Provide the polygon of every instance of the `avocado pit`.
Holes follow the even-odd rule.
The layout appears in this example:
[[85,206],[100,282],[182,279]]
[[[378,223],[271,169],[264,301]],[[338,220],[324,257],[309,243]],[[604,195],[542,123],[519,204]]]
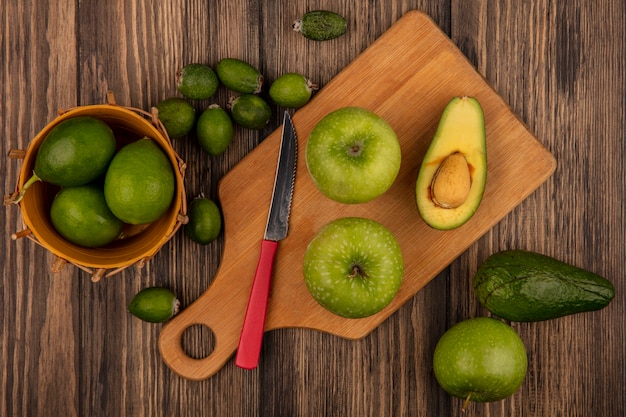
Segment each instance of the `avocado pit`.
[[446,157],[440,165],[433,177],[431,184],[431,194],[432,200],[437,206],[447,209],[453,209],[459,207],[466,201],[470,191],[471,185],[471,179],[470,168],[464,155],[459,152],[454,152]]

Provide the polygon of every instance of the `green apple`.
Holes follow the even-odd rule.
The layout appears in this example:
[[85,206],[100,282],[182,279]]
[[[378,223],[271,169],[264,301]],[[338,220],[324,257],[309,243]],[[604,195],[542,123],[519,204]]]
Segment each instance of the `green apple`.
[[401,249],[393,234],[383,225],[373,220],[356,217],[346,217],[332,221],[324,226],[309,243],[305,252],[303,272],[306,285],[314,299],[322,306],[333,313],[346,318],[360,318],[372,315],[380,311],[392,301],[401,286],[404,269],[403,259]]
[[510,326],[499,320],[488,317],[480,317],[459,322],[444,333],[435,347],[433,362],[435,377],[444,390],[454,396],[465,399],[464,410],[470,401],[489,402],[504,399],[517,391],[525,378],[527,367],[527,359],[526,350],[520,337]]
[[362,203],[370,201],[386,192],[391,186],[399,172],[401,160],[401,148],[396,134],[390,125],[382,118],[370,110],[358,107],[344,107],[327,114],[315,125],[309,136],[306,147],[306,162],[308,170],[317,188],[330,199],[343,203]]

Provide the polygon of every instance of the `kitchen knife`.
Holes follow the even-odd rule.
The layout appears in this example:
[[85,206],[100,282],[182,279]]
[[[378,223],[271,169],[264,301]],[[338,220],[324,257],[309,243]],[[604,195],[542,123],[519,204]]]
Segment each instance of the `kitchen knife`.
[[239,367],[246,369],[253,369],[257,367],[259,358],[264,330],[267,307],[275,256],[278,246],[278,242],[287,236],[289,215],[291,206],[297,161],[297,136],[289,114],[285,110],[282,132],[282,136],[272,198],[267,221],[264,238],[261,242],[261,250],[243,323],[235,363]]

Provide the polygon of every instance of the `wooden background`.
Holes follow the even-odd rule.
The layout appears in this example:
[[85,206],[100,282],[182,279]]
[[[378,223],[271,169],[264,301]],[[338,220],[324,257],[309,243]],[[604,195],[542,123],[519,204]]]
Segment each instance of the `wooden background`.
[[[223,239],[201,248],[179,233],[143,269],[133,268],[95,284],[78,268],[66,267],[59,274],[49,271],[53,257],[27,239],[11,240],[10,234],[23,228],[17,207],[5,207],[3,219],[0,350],[0,416],[418,416],[461,415],[461,402],[442,391],[432,373],[432,352],[443,331],[462,319],[488,314],[478,303],[470,284],[475,269],[488,256],[499,249],[518,248],[537,251],[601,274],[615,283],[617,296],[607,309],[539,323],[513,324],[528,347],[529,373],[519,392],[502,402],[471,405],[467,413],[489,416],[622,416],[626,405],[625,252],[626,118],[626,7],[621,0],[582,1],[428,0],[310,1],[133,1],[5,0],[0,3],[0,120],[3,156],[11,149],[26,149],[29,141],[63,108],[104,102],[107,89],[114,90],[118,103],[145,109],[176,93],[174,72],[189,61],[214,64],[223,57],[239,57],[258,67],[270,81],[288,70],[306,74],[323,86],[408,10],[419,9],[429,14],[558,160],[556,174],[364,340],[349,341],[311,330],[291,329],[271,331],[265,337],[260,366],[256,371],[242,371],[231,361],[211,379],[195,382],[180,379],[163,364],[156,345],[161,325],[144,323],[128,314],[125,308],[135,292],[155,284],[172,288],[186,306],[207,289],[220,263]],[[186,185],[189,198],[201,193],[216,198],[218,180],[281,123],[279,111],[264,131],[237,130],[234,143],[223,156],[208,158],[191,139],[176,141],[175,148],[188,163]],[[348,17],[349,33],[335,42],[306,42],[290,29],[291,22],[307,10],[330,9]],[[200,330],[185,335],[185,346],[193,355],[205,355],[212,336]],[[0,160],[6,194],[14,190],[20,163],[4,157]],[[224,102],[228,94],[222,90],[214,100]]]

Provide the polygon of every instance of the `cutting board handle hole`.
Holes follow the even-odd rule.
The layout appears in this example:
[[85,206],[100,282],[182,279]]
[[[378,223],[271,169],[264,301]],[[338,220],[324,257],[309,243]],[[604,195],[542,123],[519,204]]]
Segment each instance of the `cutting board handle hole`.
[[200,324],[193,324],[183,331],[181,340],[182,348],[186,355],[194,359],[202,359],[208,357],[213,352],[215,345],[215,336],[212,330],[207,326]]

